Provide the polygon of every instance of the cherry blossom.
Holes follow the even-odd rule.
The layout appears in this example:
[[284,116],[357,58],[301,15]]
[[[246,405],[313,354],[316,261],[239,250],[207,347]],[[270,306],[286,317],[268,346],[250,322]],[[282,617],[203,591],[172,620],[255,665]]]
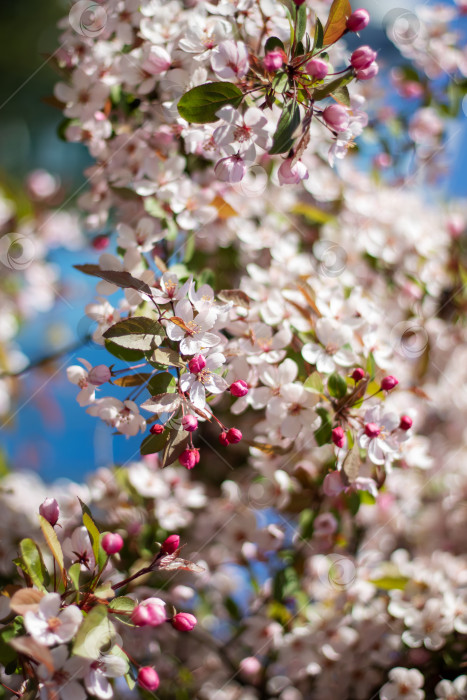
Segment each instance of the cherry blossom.
[[183,374],[180,383],[181,390],[189,393],[190,399],[195,407],[202,409],[206,406],[206,391],[212,394],[219,394],[227,390],[228,384],[225,379],[214,372],[225,364],[225,357],[220,353],[216,352],[206,357],[205,364],[197,373],[192,372]]
[[64,610],[60,611],[61,603],[60,595],[56,593],[48,593],[40,600],[38,612],[27,611],[24,618],[24,622],[27,632],[37,641],[47,646],[68,642],[74,637],[81,623],[83,618],[81,610],[77,606],[71,605],[67,606]]
[[396,700],[396,698],[404,697],[408,700],[423,700],[425,693],[421,689],[424,683],[423,675],[416,669],[409,669],[398,667],[393,669],[389,673],[389,682],[382,687],[379,695],[382,700]]
[[144,431],[146,424],[145,420],[140,414],[137,404],[130,400],[122,401],[112,397],[105,397],[107,398],[97,399],[86,411],[91,415],[98,416],[109,425],[115,428],[128,437],[133,436],[140,432]]
[[351,329],[329,318],[319,318],[316,324],[316,334],[320,344],[316,343],[306,343],[302,348],[301,352],[304,359],[311,364],[316,365],[318,372],[330,373],[334,371],[337,366],[347,367],[352,365],[357,360],[351,349],[345,347],[351,345],[352,339],[352,334]]
[[219,344],[220,338],[216,333],[209,332],[213,327],[217,318],[217,312],[213,309],[204,310],[194,316],[192,304],[186,299],[183,299],[176,304],[174,309],[176,317],[182,320],[186,330],[172,322],[167,323],[167,334],[170,339],[180,343],[180,352],[184,355],[193,355],[201,351],[205,348],[210,348]]
[[247,73],[249,65],[248,54],[247,48],[243,42],[236,42],[232,40],[225,40],[218,45],[213,51],[211,55],[211,64],[214,71],[218,77],[224,80],[237,79],[241,78]]

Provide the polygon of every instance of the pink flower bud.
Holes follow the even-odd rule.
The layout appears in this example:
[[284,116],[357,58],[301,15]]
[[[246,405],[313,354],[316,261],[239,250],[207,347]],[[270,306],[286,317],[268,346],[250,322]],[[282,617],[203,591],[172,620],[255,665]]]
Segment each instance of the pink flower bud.
[[305,67],[306,73],[312,77],[316,80],[320,80],[324,79],[327,75],[329,71],[329,64],[325,61],[318,58],[314,58],[306,63]]
[[187,449],[180,455],[179,460],[180,464],[188,469],[193,469],[200,460],[199,450],[195,448]]
[[148,598],[134,608],[131,617],[133,623],[139,626],[147,626],[156,627],[166,622],[167,618],[165,604],[163,600],[158,598]]
[[224,446],[225,446],[229,445],[229,441],[227,437],[227,433],[224,431],[220,433],[219,438],[219,442]]
[[297,6],[297,7],[302,5],[306,0],[293,0],[295,5]]
[[457,213],[453,213],[448,217],[447,222],[447,227],[448,231],[452,238],[456,239],[460,237],[464,231],[466,227],[466,222],[463,216]]
[[368,26],[370,20],[370,16],[367,10],[363,9],[356,9],[350,16],[347,20],[346,26],[348,30],[352,32],[358,32],[364,29]]
[[325,108],[322,115],[327,125],[333,130],[337,132],[341,132],[346,131],[349,125],[349,116],[347,110],[342,106],[338,104],[332,104]]
[[151,616],[150,612],[147,606],[141,604],[136,606],[133,610],[131,616],[131,620],[135,625],[141,627],[150,625]]
[[189,613],[178,613],[172,618],[171,622],[174,628],[179,631],[189,631],[193,630],[197,623],[197,620],[195,616]]
[[373,78],[379,73],[379,68],[378,63],[374,62],[367,68],[356,71],[356,78],[361,81],[369,80]]
[[173,534],[166,538],[166,539],[162,545],[162,550],[167,554],[172,554],[179,548],[180,542],[180,538],[178,534]]
[[221,159],[215,164],[214,171],[217,179],[223,182],[227,182],[231,184],[235,184],[241,182],[245,174],[246,170],[245,163],[240,155],[233,155]]
[[156,671],[151,667],[146,666],[139,669],[137,679],[140,686],[145,689],[149,691],[155,691],[159,686],[160,682],[159,677]]
[[147,606],[150,616],[149,625],[153,627],[159,626],[164,623],[167,619],[165,605],[164,601],[158,598],[149,598],[144,601],[143,605]]
[[255,657],[246,657],[240,661],[239,667],[242,674],[246,677],[251,678],[259,674],[262,670],[262,666],[259,660]]
[[189,369],[192,374],[197,374],[205,368],[206,364],[206,360],[204,356],[199,354],[193,357],[188,363]]
[[354,381],[357,382],[361,381],[364,377],[365,375],[365,371],[361,368],[355,368],[351,376]]
[[164,426],[160,424],[153,424],[150,429],[150,433],[153,434],[158,435],[163,433],[164,431]]
[[228,443],[233,444],[239,443],[242,439],[242,435],[241,431],[235,428],[232,428],[227,431],[226,437],[228,441]]
[[284,160],[278,170],[279,185],[298,184],[300,181],[308,179],[309,175],[308,171],[305,165],[299,159],[293,164],[293,159],[289,158]]
[[399,382],[397,378],[391,375],[388,376],[383,378],[381,382],[381,388],[385,391],[389,391],[393,389]]
[[263,64],[265,68],[268,72],[273,72],[279,70],[282,66],[284,62],[284,58],[283,53],[280,49],[276,49],[271,51],[266,54],[263,60]]
[[399,424],[400,429],[406,431],[410,430],[413,424],[411,417],[407,415],[403,415],[400,420],[400,426]]
[[242,380],[239,380],[231,384],[229,390],[232,395],[236,397],[242,397],[248,394],[249,390],[248,386],[246,382]]
[[377,424],[373,423],[367,423],[364,429],[365,433],[368,437],[373,439],[378,437],[381,432],[381,429]]
[[189,432],[192,432],[198,429],[198,422],[195,416],[191,415],[185,415],[182,419],[182,425],[183,429]]
[[107,365],[101,364],[91,369],[88,375],[88,381],[92,384],[96,386],[100,386],[108,382],[111,378],[111,372]]
[[39,508],[40,515],[48,521],[52,527],[56,524],[59,518],[60,513],[59,506],[57,502],[54,498],[46,498]]
[[403,97],[411,99],[417,99],[421,97],[424,93],[424,89],[423,85],[415,81],[406,81],[401,83],[398,87],[399,92]]
[[342,448],[344,446],[345,442],[345,433],[342,427],[338,426],[332,430],[332,441],[338,448]]
[[102,541],[102,546],[104,550],[108,555],[112,555],[118,553],[122,548],[124,544],[123,538],[117,533],[108,533],[103,536]]
[[358,70],[367,68],[375,61],[377,54],[368,46],[362,46],[354,51],[351,56],[350,62],[353,68]]
[[373,160],[374,166],[379,169],[385,169],[391,166],[393,161],[391,156],[387,153],[383,152],[375,156]]
[[110,241],[109,237],[105,236],[97,236],[92,242],[92,247],[96,250],[100,251],[103,250],[108,247]]

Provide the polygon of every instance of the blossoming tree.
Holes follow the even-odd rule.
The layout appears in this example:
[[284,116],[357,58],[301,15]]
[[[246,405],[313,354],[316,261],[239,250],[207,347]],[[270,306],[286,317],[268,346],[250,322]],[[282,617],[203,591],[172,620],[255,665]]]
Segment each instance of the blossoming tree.
[[[467,489],[462,440],[467,404],[459,388],[465,375],[465,211],[461,203],[426,203],[410,183],[437,170],[448,121],[458,115],[467,66],[453,23],[465,9],[423,7],[419,14],[391,18],[389,36],[412,62],[391,72],[391,91],[407,100],[399,115],[379,90],[377,53],[362,41],[370,16],[345,0],[78,0],[63,23],[55,95],[66,117],[61,130],[67,140],[86,144],[95,162],[86,172],[89,189],[79,200],[86,226],[105,250],[78,270],[98,280],[96,301],[85,308],[106,361],[94,367],[85,357],[66,371],[82,408],[134,443],[141,457],[122,465],[104,467],[88,483],[46,487],[37,477],[11,474],[3,478],[2,574],[6,583],[0,596],[2,685],[7,695],[72,700],[93,696],[187,698],[466,698],[467,678],[466,514],[463,497]],[[377,144],[370,173],[350,154],[359,136]],[[456,80],[438,80],[438,67]],[[363,42],[349,52],[348,38]]]

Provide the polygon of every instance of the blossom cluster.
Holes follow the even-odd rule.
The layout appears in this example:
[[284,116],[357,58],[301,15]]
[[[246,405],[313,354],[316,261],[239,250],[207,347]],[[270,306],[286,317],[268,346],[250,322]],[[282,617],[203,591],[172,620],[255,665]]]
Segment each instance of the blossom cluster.
[[[278,698],[282,700],[453,697],[465,695],[467,612],[465,543],[467,474],[462,457],[467,404],[462,390],[467,346],[464,284],[467,272],[465,205],[428,203],[416,191],[361,172],[351,158],[331,168],[365,126],[366,79],[377,74],[376,54],[366,45],[347,55],[342,36],[365,28],[369,16],[343,2],[281,3],[225,0],[214,3],[101,2],[90,26],[70,12],[57,62],[71,80],[57,85],[56,96],[64,105],[67,139],[85,142],[96,162],[87,172],[92,188],[79,200],[104,249],[97,264],[76,267],[97,280],[98,299],[85,310],[94,323],[93,340],[113,357],[94,367],[85,358],[66,370],[81,406],[129,439],[143,433],[140,462],[98,470],[87,483],[49,486],[11,474],[4,479],[0,498],[5,517],[3,574],[20,589],[4,588],[1,639],[11,654],[1,679],[9,688],[20,688],[20,670],[29,677],[23,689],[47,695],[108,697],[135,684],[168,698],[183,693],[202,698]],[[210,117],[212,89],[228,100]],[[116,230],[103,240],[100,233],[109,220]],[[41,505],[41,530],[30,517]],[[287,154],[281,165],[269,156]],[[313,50],[305,37],[313,28]]]

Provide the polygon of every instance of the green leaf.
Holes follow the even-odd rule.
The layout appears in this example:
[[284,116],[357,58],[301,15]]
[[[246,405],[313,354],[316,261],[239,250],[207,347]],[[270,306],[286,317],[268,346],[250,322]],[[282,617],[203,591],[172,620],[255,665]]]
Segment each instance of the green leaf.
[[167,466],[174,462],[182,453],[186,449],[190,435],[188,431],[174,429],[170,431],[168,441],[165,446],[161,461],[161,467]]
[[367,491],[363,490],[360,490],[360,500],[362,505],[374,505],[376,502],[376,498],[371,494]]
[[137,361],[145,357],[144,352],[136,350],[131,350],[124,348],[109,340],[105,340],[105,347],[108,352],[118,359],[127,362],[132,362]]
[[151,364],[158,365],[171,366],[175,367],[184,368],[186,363],[182,361],[180,356],[178,352],[172,348],[160,347],[154,350],[154,351],[148,359]]
[[107,607],[103,605],[97,605],[89,612],[78,630],[71,654],[87,658],[95,659],[99,658],[100,652],[104,647],[108,647],[115,635],[114,627],[108,618]]
[[101,534],[95,523],[91,513],[87,505],[78,498],[81,506],[83,524],[86,528],[89,534],[95,560],[99,569],[100,570],[105,564],[107,560],[107,556],[100,544],[101,538]]
[[402,576],[389,576],[376,579],[370,579],[370,583],[371,583],[381,589],[389,591],[392,590],[404,590],[407,584],[410,580],[409,578]]
[[275,132],[273,138],[273,144],[269,152],[271,154],[279,154],[288,152],[291,148],[295,140],[293,136],[300,123],[300,110],[297,103],[291,101],[284,107]]
[[351,107],[350,95],[349,91],[346,85],[343,85],[333,92],[333,98],[340,103],[348,107]]
[[181,117],[187,121],[193,123],[208,123],[218,121],[216,114],[221,107],[228,105],[238,107],[243,99],[243,93],[237,86],[232,83],[226,82],[214,82],[196,86],[183,95],[178,104],[178,111]]
[[297,8],[296,30],[295,37],[296,43],[301,42],[304,36],[306,30],[307,18],[307,5],[305,2]]
[[374,378],[376,374],[376,363],[374,358],[373,353],[370,353],[367,360],[366,369],[367,375],[368,373],[371,382]]
[[361,504],[359,495],[357,491],[352,491],[346,498],[348,508],[351,514],[351,515],[355,516],[358,512]]
[[273,586],[273,594],[275,599],[282,602],[286,598],[293,596],[299,589],[299,578],[296,570],[292,567],[288,567],[281,570],[275,575]]
[[165,446],[169,438],[170,431],[166,430],[162,433],[158,434],[151,434],[145,438],[141,444],[140,449],[141,455],[147,455],[156,453],[162,450]]
[[315,514],[312,509],[305,509],[300,513],[299,524],[300,534],[302,538],[307,539],[311,539],[313,534]]
[[76,563],[72,564],[68,570],[68,575],[76,591],[79,591],[79,582],[81,571],[81,566],[79,562],[74,562]]
[[50,580],[49,574],[44,564],[41,551],[36,543],[31,539],[27,538],[20,541],[20,550],[23,561],[25,565],[25,570],[36,587],[45,592],[47,591],[47,586]]
[[111,617],[114,617],[124,624],[131,626],[136,626],[130,620],[130,616],[137,604],[135,600],[125,596],[121,596],[115,598],[110,601],[108,608],[113,611],[120,611],[118,612],[113,612]]
[[342,95],[341,89],[354,79],[353,71],[348,71],[341,76],[313,90],[313,98],[316,102],[322,100],[336,93]]
[[159,322],[153,319],[138,316],[122,320],[113,325],[103,334],[104,338],[111,340],[116,344],[127,349],[136,350],[147,352],[154,349],[161,344],[165,336],[165,330]]
[[268,38],[266,42],[264,47],[265,53],[267,53],[276,49],[280,49],[284,51],[285,53],[285,48],[283,42],[277,37],[273,36]]
[[273,90],[279,94],[281,94],[288,88],[289,84],[289,79],[287,73],[284,71],[278,71],[271,82]]
[[229,615],[233,620],[237,621],[241,621],[242,617],[242,613],[238,605],[232,597],[228,596],[224,601],[225,607]]
[[322,24],[318,17],[316,19],[315,32],[314,36],[313,51],[323,48],[324,34],[324,29]]
[[24,631],[21,624],[16,620],[11,623],[3,627],[0,632],[0,658],[5,666],[17,659],[17,652],[10,646],[9,642],[19,634]]
[[132,276],[129,272],[123,271],[109,271],[103,270],[97,265],[86,264],[84,265],[73,265],[74,268],[86,274],[97,277],[117,286],[125,289],[130,288],[146,294],[152,296],[151,288],[147,284]]
[[322,394],[324,389],[323,382],[321,376],[319,372],[315,371],[310,375],[307,378],[304,384],[304,388],[310,392],[315,393]]
[[351,6],[349,0],[334,0],[331,6],[327,22],[324,29],[323,45],[328,46],[336,42],[345,32],[347,19],[352,13]]
[[144,208],[147,213],[151,216],[155,218],[162,219],[167,217],[167,212],[163,208],[160,202],[153,197],[145,197],[144,200]]
[[62,549],[56,534],[53,528],[47,520],[42,515],[38,515],[40,526],[48,546],[52,553],[58,565],[60,573],[62,577],[63,583],[66,587],[66,580],[67,580]]
[[335,372],[329,376],[327,386],[329,392],[331,396],[338,399],[342,398],[346,395],[347,391],[347,384],[345,379],[341,375]]
[[148,391],[150,392],[151,396],[154,396],[166,393],[175,393],[177,385],[175,377],[171,373],[167,372],[159,372],[152,377],[147,386]]
[[139,386],[143,384],[150,379],[152,375],[149,373],[136,373],[134,374],[127,375],[113,379],[113,384],[123,387],[130,387]]
[[327,410],[323,408],[318,408],[316,411],[322,420],[320,427],[315,431],[314,435],[318,445],[322,446],[331,442],[332,434],[332,423],[329,414]]
[[331,214],[318,208],[308,204],[300,202],[293,206],[292,213],[302,216],[308,221],[313,224],[324,224],[335,220],[335,217]]

